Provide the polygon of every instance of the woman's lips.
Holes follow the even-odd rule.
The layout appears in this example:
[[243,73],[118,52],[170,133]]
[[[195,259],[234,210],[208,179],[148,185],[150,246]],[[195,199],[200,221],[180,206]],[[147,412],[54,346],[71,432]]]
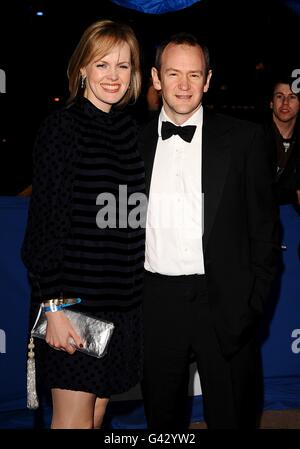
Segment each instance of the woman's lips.
[[104,90],[111,93],[117,92],[120,88],[120,84],[116,84],[112,85],[108,84],[103,84],[101,85]]

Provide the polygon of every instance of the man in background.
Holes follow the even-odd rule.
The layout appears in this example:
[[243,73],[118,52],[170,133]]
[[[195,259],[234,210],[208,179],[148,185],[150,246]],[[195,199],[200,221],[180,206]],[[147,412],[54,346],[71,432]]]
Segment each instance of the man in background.
[[299,94],[294,93],[291,88],[292,78],[284,77],[276,80],[273,86],[270,107],[272,111],[272,119],[265,123],[265,130],[268,141],[270,156],[276,182],[277,198],[279,204],[300,204],[300,132],[299,119],[300,101]]

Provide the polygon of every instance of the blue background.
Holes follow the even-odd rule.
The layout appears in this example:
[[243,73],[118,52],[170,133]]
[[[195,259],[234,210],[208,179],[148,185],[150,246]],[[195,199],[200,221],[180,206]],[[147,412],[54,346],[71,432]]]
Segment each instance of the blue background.
[[[51,411],[47,402],[38,412],[40,420],[37,424],[37,414],[26,409],[26,362],[29,303],[30,291],[25,268],[20,258],[20,251],[26,223],[29,199],[20,197],[0,197],[0,269],[1,301],[0,327],[6,334],[6,348],[2,339],[0,358],[0,428],[16,428],[49,425]],[[283,235],[282,242],[286,249],[282,251],[282,272],[274,284],[270,306],[261,329],[263,370],[264,376],[264,409],[300,408],[300,351],[299,250],[299,233],[300,215],[291,205],[281,206],[281,219]],[[111,402],[108,409],[107,419],[111,427],[118,428],[144,428],[145,424],[142,402],[138,400]],[[203,420],[201,396],[196,396],[191,399],[191,421]]]

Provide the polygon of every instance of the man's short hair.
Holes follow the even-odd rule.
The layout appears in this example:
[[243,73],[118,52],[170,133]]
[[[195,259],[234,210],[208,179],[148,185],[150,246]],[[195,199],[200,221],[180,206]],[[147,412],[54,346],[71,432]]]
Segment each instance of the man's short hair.
[[296,93],[297,92],[293,92],[292,85],[295,80],[296,79],[292,77],[290,73],[282,73],[284,74],[275,75],[277,76],[273,77],[271,84],[270,95],[270,99],[272,99],[274,95],[275,90],[278,84],[285,84],[289,85],[290,89],[298,98],[300,102],[300,92]]
[[169,44],[182,45],[197,46],[201,48],[203,52],[205,61],[205,77],[207,77],[210,69],[210,57],[208,48],[204,44],[200,43],[198,39],[193,34],[185,32],[181,32],[172,35],[172,36],[164,40],[158,47],[156,52],[155,63],[155,67],[160,74],[162,53]]

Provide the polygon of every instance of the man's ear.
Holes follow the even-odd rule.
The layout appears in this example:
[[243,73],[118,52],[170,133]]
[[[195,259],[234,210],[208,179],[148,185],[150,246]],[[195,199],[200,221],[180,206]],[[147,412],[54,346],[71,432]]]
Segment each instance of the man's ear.
[[270,101],[270,109],[273,110],[273,101]]
[[209,88],[210,82],[212,75],[212,70],[209,70],[207,77],[206,82],[204,86],[204,89],[203,89],[205,93],[207,92]]
[[160,81],[158,72],[156,68],[154,67],[152,67],[151,72],[152,77],[153,85],[156,90],[161,90],[161,83]]

